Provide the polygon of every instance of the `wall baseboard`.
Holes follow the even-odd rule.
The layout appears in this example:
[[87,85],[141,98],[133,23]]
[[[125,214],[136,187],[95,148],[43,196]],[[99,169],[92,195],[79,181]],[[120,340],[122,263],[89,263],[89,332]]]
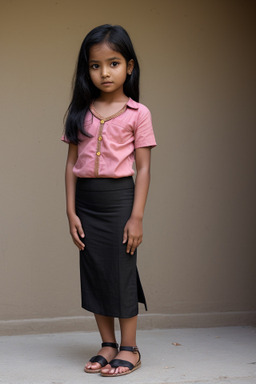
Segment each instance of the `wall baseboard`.
[[[242,311],[238,312],[220,312],[200,313],[178,314],[145,314],[139,315],[138,325],[138,329],[144,330],[174,328],[201,328],[227,326],[256,326],[256,311]],[[55,333],[64,332],[73,332],[77,331],[92,332],[97,331],[94,316],[78,316],[76,317],[65,317],[49,318],[12,320],[0,321],[0,335],[3,336],[30,334]],[[117,328],[118,330],[118,324],[116,323]]]

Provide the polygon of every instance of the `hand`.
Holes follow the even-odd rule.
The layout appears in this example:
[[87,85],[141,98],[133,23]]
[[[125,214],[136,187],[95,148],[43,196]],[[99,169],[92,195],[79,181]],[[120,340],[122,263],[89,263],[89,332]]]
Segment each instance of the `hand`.
[[85,236],[81,223],[80,219],[79,218],[76,214],[73,214],[68,216],[69,221],[70,233],[72,237],[74,243],[79,249],[80,250],[84,250],[85,246],[85,244],[80,240],[79,236],[82,238],[86,237]]
[[127,245],[126,252],[131,254],[132,256],[134,253],[136,248],[142,243],[143,231],[142,219],[136,218],[131,217],[127,222],[124,229],[123,238],[123,244],[127,242]]

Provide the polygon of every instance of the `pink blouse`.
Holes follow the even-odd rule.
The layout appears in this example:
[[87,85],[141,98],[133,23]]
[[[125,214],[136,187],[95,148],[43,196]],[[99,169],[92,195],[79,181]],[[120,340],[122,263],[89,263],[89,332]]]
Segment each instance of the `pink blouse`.
[[[78,177],[83,178],[96,178],[100,177],[117,178],[134,175],[133,165],[134,161],[134,150],[141,147],[155,147],[156,143],[152,125],[151,116],[150,112],[146,106],[136,102],[130,98],[125,106],[116,114],[106,118],[101,117],[92,106],[87,114],[85,118],[84,127],[85,131],[92,135],[92,137],[83,136],[79,131],[78,137],[81,140],[78,145],[78,157],[73,169],[74,174]],[[69,143],[65,136],[62,136],[62,141]]]

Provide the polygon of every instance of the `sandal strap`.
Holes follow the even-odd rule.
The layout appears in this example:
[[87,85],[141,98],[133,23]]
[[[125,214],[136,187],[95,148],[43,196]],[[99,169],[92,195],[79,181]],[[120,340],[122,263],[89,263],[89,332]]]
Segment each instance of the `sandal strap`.
[[117,343],[108,342],[104,342],[101,344],[102,348],[105,347],[111,347],[117,349],[119,348],[117,347],[119,347]]
[[120,346],[120,351],[129,351],[135,353],[137,353],[138,352],[139,354],[139,350],[137,346],[133,347],[129,346]]
[[[124,367],[128,367],[130,369],[128,370],[133,370],[135,366],[135,365],[130,362],[126,360],[118,359],[114,359],[109,362],[112,368]],[[140,363],[141,357],[141,355],[137,346],[133,347],[129,346],[120,346],[120,351],[128,351],[134,353],[138,353],[139,355],[139,359],[136,364],[136,366]]]
[[[95,363],[95,362],[99,363],[102,367],[106,366],[108,363],[108,362],[104,356],[100,355],[95,355],[97,356],[93,356],[90,360],[90,362]],[[111,347],[117,349],[118,349],[118,344],[116,343],[108,342],[104,342],[101,344],[103,349],[103,347]]]
[[111,360],[109,364],[110,364],[112,368],[124,367],[128,367],[131,371],[134,367],[134,366],[131,362],[124,360],[118,359],[114,359],[112,360]]
[[97,356],[93,356],[90,360],[90,362],[95,363],[95,362],[99,363],[102,367],[106,366],[108,363],[108,362],[104,357],[100,355],[95,355]]
[[139,359],[137,363],[138,364],[141,360],[141,355],[139,350],[137,346],[120,346],[120,351],[130,351],[128,352],[138,353],[139,355]]

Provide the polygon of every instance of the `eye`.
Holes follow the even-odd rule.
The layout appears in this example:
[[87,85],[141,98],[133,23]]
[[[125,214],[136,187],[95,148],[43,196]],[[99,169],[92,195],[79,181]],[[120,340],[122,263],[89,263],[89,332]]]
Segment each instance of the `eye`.
[[97,64],[92,64],[90,67],[90,69],[98,69],[99,67],[99,65]]
[[115,67],[119,65],[119,62],[113,61],[111,64],[112,67]]

